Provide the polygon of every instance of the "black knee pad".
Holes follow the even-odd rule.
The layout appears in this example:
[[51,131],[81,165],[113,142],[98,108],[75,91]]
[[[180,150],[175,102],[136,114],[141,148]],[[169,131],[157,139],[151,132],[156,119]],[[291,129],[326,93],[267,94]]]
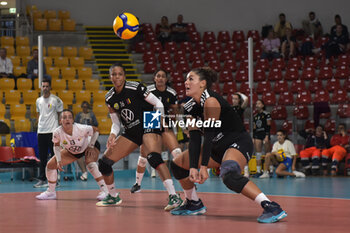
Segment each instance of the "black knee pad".
[[189,176],[189,170],[183,169],[185,168],[180,167],[175,163],[172,161],[170,163],[170,167],[173,174],[176,179],[179,180],[186,178]]
[[151,152],[151,153],[147,155],[147,159],[149,164],[150,164],[150,166],[156,169],[160,164],[164,163],[163,158],[162,160],[161,154],[155,152]]
[[108,176],[112,174],[113,172],[112,166],[114,163],[114,161],[104,156],[103,156],[101,160],[100,158],[98,162],[99,164],[99,171],[100,171],[102,175]]
[[223,175],[222,180],[223,178],[223,183],[231,190],[235,191],[236,193],[240,193],[243,189],[245,185],[249,182],[249,179],[242,175],[232,171],[230,171]]

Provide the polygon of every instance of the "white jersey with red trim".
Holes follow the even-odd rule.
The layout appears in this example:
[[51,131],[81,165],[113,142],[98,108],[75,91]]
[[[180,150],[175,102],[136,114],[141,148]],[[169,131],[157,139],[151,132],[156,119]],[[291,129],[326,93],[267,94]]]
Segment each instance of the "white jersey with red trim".
[[85,125],[77,123],[73,123],[73,128],[72,135],[70,135],[65,132],[64,131],[62,126],[57,127],[54,131],[53,133],[53,137],[52,139],[53,143],[59,143],[72,154],[79,154],[85,151],[90,141],[89,136],[93,136],[93,127],[89,125]]

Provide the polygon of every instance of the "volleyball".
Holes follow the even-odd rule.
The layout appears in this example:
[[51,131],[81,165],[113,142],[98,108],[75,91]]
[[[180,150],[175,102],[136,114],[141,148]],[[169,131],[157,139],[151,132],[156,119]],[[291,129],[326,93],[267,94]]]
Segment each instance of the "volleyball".
[[278,150],[277,155],[278,153],[277,158],[277,159],[279,162],[283,162],[286,158],[286,157],[285,153],[283,149],[279,149],[281,150]]
[[114,20],[113,25],[113,29],[116,35],[122,39],[130,39],[134,37],[138,32],[139,28],[139,24],[138,20],[134,15],[130,13],[124,12],[116,17]]

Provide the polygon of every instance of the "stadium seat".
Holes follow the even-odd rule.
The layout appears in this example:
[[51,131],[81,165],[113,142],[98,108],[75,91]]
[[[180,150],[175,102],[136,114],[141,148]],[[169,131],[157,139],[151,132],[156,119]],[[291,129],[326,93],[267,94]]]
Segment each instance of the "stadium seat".
[[139,42],[138,41],[135,45],[134,50],[136,53],[142,53],[146,52],[147,48],[147,46],[145,42],[143,41]]
[[350,75],[350,70],[349,66],[339,66],[341,67],[337,67],[334,77],[340,79],[344,79],[349,77]]
[[306,121],[304,127],[304,129],[307,129],[305,130],[310,129],[315,129],[315,125],[314,120],[309,119],[307,120]]
[[150,50],[155,53],[159,53],[163,50],[162,47],[161,43],[158,41],[153,41],[155,42],[151,42],[150,45]]
[[339,79],[331,78],[333,79],[328,79],[327,81],[326,88],[328,92],[333,92],[339,90],[341,88],[340,81]]
[[243,82],[248,81],[248,70],[246,69],[242,69],[244,70],[238,70],[236,74],[235,80],[238,82]]
[[286,92],[281,92],[280,95],[278,102],[278,105],[292,105],[294,104],[294,100],[293,93],[288,91]]
[[163,51],[159,53],[158,57],[158,61],[160,62],[167,61],[171,61],[172,59],[172,58],[169,51],[165,50],[163,50]]
[[156,41],[157,41],[156,37],[153,31],[151,32],[144,32],[144,37],[146,42],[148,43],[152,43]]
[[45,56],[43,59],[45,64],[47,68],[53,66],[53,58],[51,57]]
[[0,40],[1,42],[1,46],[14,46],[14,37],[10,36],[2,36]]
[[282,70],[278,68],[273,68],[275,69],[270,69],[270,71],[268,75],[268,80],[271,81],[275,81],[282,80],[283,78],[282,74]]
[[93,104],[93,111],[97,119],[103,118],[107,117],[108,112],[107,110],[106,112],[107,108],[105,103],[100,103],[102,104],[95,103],[97,104]]
[[35,20],[34,18],[34,30],[37,31],[46,31],[47,29],[47,19],[40,18],[36,18]]
[[194,60],[191,67],[192,67],[192,69],[201,67],[205,66],[205,64],[203,60],[201,59],[197,59],[199,60]]
[[256,63],[255,69],[256,68],[257,69],[261,69],[267,71],[271,68],[270,67],[269,60],[265,59],[258,59]]
[[347,103],[342,103],[338,105],[337,114],[340,118],[350,118],[350,105]]
[[348,54],[342,54],[344,55],[339,55],[336,63],[336,67],[345,66],[349,66],[350,64],[350,58]]
[[10,113],[12,121],[14,119],[25,118],[26,112],[27,111],[26,106],[25,104],[21,104],[17,103],[19,104],[11,104],[10,107]]
[[258,68],[254,70],[254,81],[257,82],[264,81],[266,80],[266,76],[265,71],[259,68]]
[[300,120],[303,119],[308,119],[309,117],[309,111],[307,106],[305,105],[297,105],[294,109],[293,114],[296,118]]
[[[1,120],[5,119],[6,110],[6,106],[0,102],[0,118]],[[2,98],[3,93],[1,91],[0,95],[1,93],[1,100]]]
[[349,93],[350,91],[350,75],[345,81],[343,85],[344,90],[348,91]]
[[322,80],[318,79],[313,79],[312,81],[311,79],[309,85],[308,90],[313,93],[314,93],[318,91],[323,89],[323,87]]
[[14,124],[15,132],[30,132],[31,130],[31,122],[27,119],[14,119]]
[[306,80],[311,80],[316,79],[316,73],[315,68],[311,67],[306,67],[305,69],[304,67],[301,77],[301,79]]
[[288,135],[292,134],[292,121],[288,120],[285,120],[282,125],[282,128],[287,134]]
[[62,22],[63,27],[63,31],[75,31],[75,28],[76,24],[75,20],[69,19],[63,19]]
[[237,43],[234,41],[228,41],[225,43],[224,50],[231,50],[229,51],[233,52],[237,50]]
[[221,44],[221,42],[215,41],[211,42],[211,43],[209,47],[209,51],[210,50],[216,51],[216,53],[220,53],[222,49]]
[[52,79],[51,82],[52,89],[57,91],[61,90],[65,90],[66,88],[66,80],[64,79]]
[[237,91],[237,87],[235,82],[231,81],[226,82],[224,83],[222,92],[224,95],[228,95],[233,94]]
[[286,120],[288,116],[287,111],[285,105],[275,105],[271,111],[271,118],[274,120]]
[[29,46],[17,46],[16,48],[16,52],[17,56],[30,56],[30,51],[31,51]]
[[189,58],[188,58],[190,62],[194,62],[196,60],[202,60],[201,52],[197,50],[193,50],[189,55]]
[[156,62],[152,61],[149,61],[145,63],[144,66],[144,73],[152,74],[157,70],[157,66]]
[[16,46],[27,46],[31,45],[29,43],[29,37],[25,36],[16,36],[15,40],[16,42]]
[[217,82],[213,82],[215,83],[212,83],[211,89],[215,92],[219,94],[221,94],[221,90],[219,84]]
[[13,65],[14,66],[20,66],[21,64],[21,60],[19,56],[8,56],[8,58],[10,58]]
[[275,82],[275,85],[273,90],[275,91],[273,92],[279,93],[288,92],[289,90],[288,84],[286,80],[279,80]]
[[324,130],[325,130],[327,134],[333,135],[335,133],[336,127],[336,121],[333,119],[327,119],[326,124],[325,122]]
[[68,81],[68,89],[71,90],[76,91],[83,90],[84,85],[83,80],[77,79],[71,79],[69,80]]
[[13,73],[16,77],[21,75],[25,75],[26,77],[27,70],[26,72],[26,67],[22,66],[17,66],[13,68]]
[[69,63],[68,57],[64,57],[60,56],[61,57],[55,57],[54,59],[54,63],[55,67],[61,68],[68,67]]
[[[46,56],[47,55],[46,51],[47,53],[46,49],[45,45],[44,47],[43,45],[43,56]],[[35,49],[36,49],[40,50],[39,49],[37,45],[33,45],[35,46],[32,46],[31,52]]]
[[348,98],[346,90],[340,89],[336,89],[338,90],[335,90],[332,97],[330,101],[332,104],[336,104],[345,103],[349,101],[349,98]]
[[39,97],[39,92],[34,90],[23,90],[22,93],[23,100],[23,104],[30,105],[34,106],[37,98]]
[[236,51],[236,56],[235,58],[238,62],[239,61],[247,60],[248,58],[248,53],[246,49],[238,49],[240,50]]
[[295,57],[291,58],[288,62],[287,67],[287,69],[290,68],[301,69],[303,65],[302,64],[300,57]]
[[173,65],[171,61],[172,60],[168,60],[161,62],[160,67],[160,68],[164,70],[168,73],[170,73],[174,71]]
[[0,90],[10,90],[15,88],[15,83],[14,79],[10,78],[0,78],[0,85],[1,89]]
[[210,43],[216,40],[216,37],[214,32],[212,31],[205,31],[203,34],[203,42],[208,43]]
[[170,52],[168,53],[173,53],[177,51],[177,44],[174,42],[166,42],[164,48],[164,50]]
[[51,76],[52,79],[58,79],[59,77],[59,73],[60,75],[59,70],[59,68],[57,67],[47,67],[47,74]]
[[220,31],[218,32],[218,36],[217,40],[222,43],[226,43],[226,42],[230,41],[230,35],[229,31]]
[[62,21],[59,19],[54,18],[50,18],[48,21],[48,30],[51,31],[61,31],[62,27]]
[[209,60],[208,66],[217,72],[220,72],[221,69],[220,62],[219,60],[211,60],[210,62]]
[[207,51],[207,47],[206,43],[205,43],[201,41],[196,43],[195,44],[194,49],[201,52],[205,52]]
[[187,28],[189,32],[193,32],[197,31],[195,24],[191,22],[187,23]]
[[57,46],[49,46],[48,49],[48,56],[55,57],[61,57],[62,55],[62,48]]
[[185,60],[181,60],[177,62],[176,67],[175,69],[180,72],[186,73],[190,71],[190,68],[188,62]]
[[237,69],[236,63],[234,59],[229,59],[227,60],[226,60],[224,64],[223,69],[228,69],[232,71],[233,72],[235,72]]
[[312,56],[309,56],[305,58],[304,64],[304,68],[314,68],[314,69],[318,67],[319,63],[318,65],[318,61],[317,58],[316,58]]
[[186,58],[186,53],[182,50],[177,50],[174,54],[174,55],[173,59],[175,63],[179,62],[180,61],[184,61],[188,60]]
[[319,67],[326,66],[328,66],[333,67],[335,63],[334,60],[334,58],[333,57],[329,58],[327,62],[326,63],[326,58],[327,57],[323,56],[322,55],[321,60],[319,64]]
[[106,95],[108,91],[104,90],[92,90],[93,99],[93,103],[105,103],[105,95]]
[[204,56],[204,61],[208,62],[209,61],[214,60],[218,60],[218,58],[216,52],[212,50],[208,50],[208,52],[207,50]]
[[275,105],[277,101],[276,102],[276,97],[274,92],[264,92],[262,95],[262,99],[264,102],[266,106],[271,106]]
[[107,118],[100,118],[98,122],[99,122],[99,130],[101,135],[109,135],[111,130],[112,123],[111,119],[106,117]]
[[77,68],[79,67],[83,67],[85,64],[84,58],[82,57],[71,57],[69,58],[70,64],[70,66],[73,67]]
[[3,91],[5,98],[5,104],[8,105],[14,104],[18,104],[20,103],[21,95],[20,91],[17,90],[5,89]]
[[78,51],[76,47],[68,46],[64,46],[63,49],[63,56],[71,58],[72,57],[77,57]]
[[[75,102],[78,104],[80,104],[84,101],[86,101],[90,103],[91,101],[91,93],[90,91],[79,89],[81,90],[75,89],[71,89],[74,91],[75,95]],[[72,81],[76,81],[78,80],[74,80]],[[82,87],[82,84],[81,85]]]
[[45,10],[44,13],[44,18],[47,19],[55,19],[57,17],[56,12],[55,10]]
[[144,62],[148,62],[153,61],[151,62],[156,62],[156,60],[157,60],[154,52],[152,51],[146,51],[142,56],[142,58]]
[[[26,71],[26,65],[27,67],[28,62],[33,58],[30,56],[22,56],[21,59],[22,66],[24,66],[25,68]],[[23,73],[26,74],[26,72]]]
[[171,81],[174,83],[179,83],[179,82],[183,83],[185,81],[182,72],[175,71],[171,73],[170,78],[171,76]]
[[69,19],[70,17],[70,12],[66,10],[59,10],[58,13],[58,18],[62,20],[63,19]]
[[1,46],[1,48],[5,48],[7,52],[7,56],[15,56],[15,51],[14,46],[8,45],[5,45]]
[[196,43],[201,41],[201,38],[199,32],[189,32],[189,38],[192,43]]
[[185,87],[184,83],[174,83],[173,88],[174,86],[174,88],[178,94],[180,93],[184,93],[185,91]]
[[74,80],[76,76],[76,69],[73,67],[61,67],[61,73],[62,79],[70,80]]
[[310,104],[312,101],[311,95],[309,91],[305,90],[299,92],[295,101],[295,103],[299,105]]
[[236,42],[243,42],[245,40],[245,36],[243,31],[241,30],[235,30],[237,31],[233,31],[232,40]]
[[271,85],[269,81],[260,81],[262,82],[258,82],[257,88],[256,91],[258,94],[262,94],[266,92],[271,92]]
[[220,72],[219,77],[219,81],[222,82],[232,82],[233,80],[233,78],[232,71],[228,69],[224,69]]
[[32,89],[32,80],[27,78],[18,78],[17,81],[17,89],[20,90],[28,90]]
[[93,55],[92,49],[90,47],[82,46],[83,47],[79,47],[79,56],[84,58],[86,60],[91,60]]
[[90,80],[86,80],[84,81],[85,85],[85,89],[88,90],[98,90],[100,87],[100,81],[97,79],[88,79]]
[[259,59],[260,59],[262,53],[262,49],[260,48],[256,48],[255,50],[254,48],[253,55],[253,60],[255,61]]
[[254,42],[256,42],[260,40],[260,35],[258,31],[256,30],[249,30],[247,34],[247,38],[251,37],[252,38]]
[[248,66],[249,66],[248,60],[244,60],[240,61],[240,64],[238,70],[248,70]]
[[291,92],[295,93],[300,92],[306,90],[307,90],[305,84],[306,83],[302,80],[301,80],[297,79],[299,80],[294,80],[291,85],[291,89],[290,87]]
[[231,50],[223,50],[220,54],[219,58],[221,62],[224,62],[229,59],[233,59],[233,54]]
[[271,69],[273,69],[277,68],[281,70],[284,70],[286,66],[285,63],[284,59],[280,58],[276,58],[272,60]]
[[250,82],[242,82],[239,88],[239,92],[243,93],[248,96],[250,92],[249,83]]

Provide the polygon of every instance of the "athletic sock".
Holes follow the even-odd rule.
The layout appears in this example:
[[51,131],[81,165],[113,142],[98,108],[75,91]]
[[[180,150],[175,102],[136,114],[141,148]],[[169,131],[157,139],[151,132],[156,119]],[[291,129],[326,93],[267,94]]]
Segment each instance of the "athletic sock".
[[261,202],[263,201],[267,201],[271,202],[266,196],[264,193],[261,193],[257,195],[254,201],[261,206]]
[[136,183],[140,186],[141,185],[144,174],[145,173],[140,173],[136,172]]
[[109,194],[113,197],[117,197],[118,193],[116,189],[115,188],[115,184],[114,183],[110,185],[107,185],[108,191]]
[[195,185],[192,189],[184,190],[185,197],[190,200],[196,201],[200,200],[199,199],[196,192]]
[[169,195],[174,195],[176,194],[175,189],[173,184],[173,180],[171,179],[167,179],[163,181],[164,186],[166,189]]
[[48,182],[48,191],[53,192],[55,192],[56,183],[52,183]]
[[257,173],[261,173],[261,166],[257,166]]
[[102,180],[101,180],[97,182],[100,188],[100,190],[107,193],[108,191],[107,185],[106,184],[103,178]]

